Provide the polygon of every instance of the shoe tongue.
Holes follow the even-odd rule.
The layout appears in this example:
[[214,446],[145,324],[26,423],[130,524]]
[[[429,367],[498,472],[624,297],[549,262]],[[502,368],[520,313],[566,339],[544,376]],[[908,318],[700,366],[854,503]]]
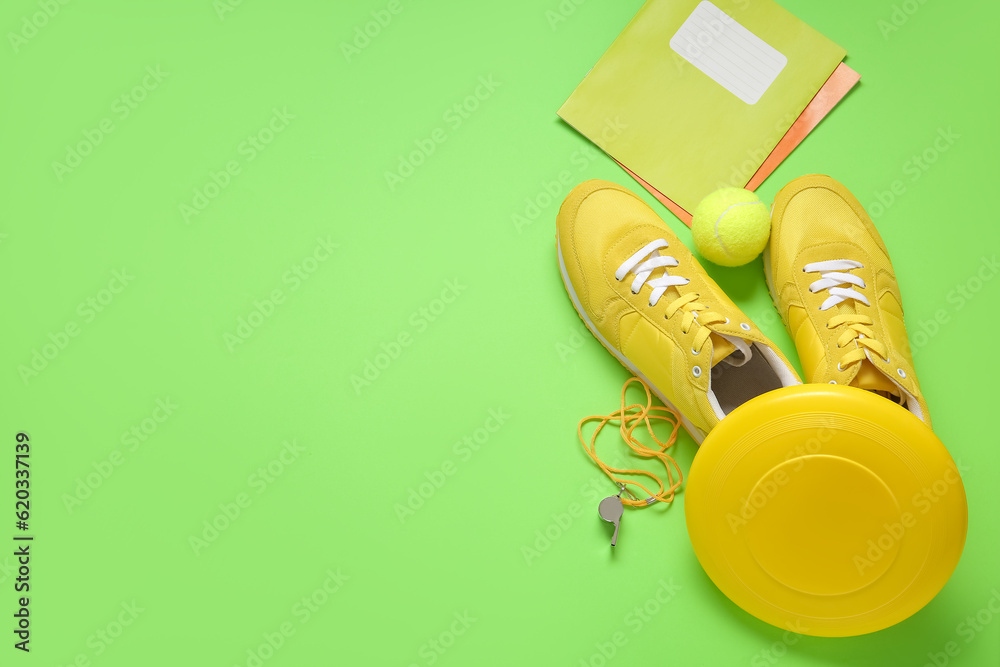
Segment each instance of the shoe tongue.
[[710,336],[713,346],[713,354],[712,365],[713,367],[730,355],[736,350],[736,346],[730,341],[718,334],[713,332]]
[[721,361],[737,350],[736,346],[713,331],[711,336],[708,337],[712,339],[712,369]]
[[729,365],[736,367],[742,366],[750,360],[752,353],[749,343],[745,340],[738,337],[722,334],[713,331],[710,336],[713,346],[713,354],[712,365],[713,369],[720,361],[726,360]]
[[898,399],[902,397],[898,387],[875,367],[871,362],[866,359],[861,362],[858,373],[850,384],[855,387],[875,392],[883,395],[887,394]]

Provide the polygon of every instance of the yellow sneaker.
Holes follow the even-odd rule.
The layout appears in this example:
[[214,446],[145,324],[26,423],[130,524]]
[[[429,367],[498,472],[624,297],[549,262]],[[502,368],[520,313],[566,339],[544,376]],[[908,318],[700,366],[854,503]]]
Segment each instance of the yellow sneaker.
[[810,175],[795,179],[778,193],[772,208],[772,233],[764,255],[764,268],[771,296],[797,348],[806,382],[842,384],[871,390],[904,406],[930,426],[930,417],[914,371],[904,322],[899,288],[884,243],[862,206],[843,185],[828,176]]
[[664,404],[678,411],[687,430],[698,444],[721,419],[748,400],[773,389],[801,383],[785,357],[720,289],[663,221],[642,200],[627,189],[605,181],[591,180],[574,188],[564,202],[557,217],[557,253],[564,284],[576,310],[590,331],[625,367],[645,381]]

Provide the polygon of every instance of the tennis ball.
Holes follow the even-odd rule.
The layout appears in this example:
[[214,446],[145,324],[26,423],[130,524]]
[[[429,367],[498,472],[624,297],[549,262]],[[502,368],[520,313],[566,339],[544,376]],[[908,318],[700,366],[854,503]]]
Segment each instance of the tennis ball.
[[732,267],[746,264],[754,260],[766,246],[770,233],[770,216],[768,207],[752,192],[741,188],[727,187],[718,190],[705,197],[694,210],[691,228],[696,248],[703,257],[716,264]]

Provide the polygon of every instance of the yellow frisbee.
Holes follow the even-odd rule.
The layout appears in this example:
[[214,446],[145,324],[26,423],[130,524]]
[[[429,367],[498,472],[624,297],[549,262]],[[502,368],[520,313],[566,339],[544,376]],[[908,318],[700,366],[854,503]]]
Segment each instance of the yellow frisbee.
[[901,621],[918,611],[941,590],[956,566],[964,546],[967,527],[966,495],[956,464],[929,427],[905,409],[873,393],[849,387],[811,384],[779,389],[753,399],[727,416],[705,439],[693,462],[684,494],[687,525],[694,550],[705,571],[722,592],[745,611],[777,627],[815,636],[852,636],[880,630]]

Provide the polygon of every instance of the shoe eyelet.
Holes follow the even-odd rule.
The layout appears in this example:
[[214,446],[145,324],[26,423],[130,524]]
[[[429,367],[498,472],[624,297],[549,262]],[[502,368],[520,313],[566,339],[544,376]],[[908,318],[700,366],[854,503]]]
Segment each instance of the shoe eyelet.
[[723,324],[728,324],[730,323],[730,319],[727,317],[726,316],[725,321]]
[[905,378],[907,377],[905,371],[902,369],[897,369],[897,372],[901,378]]
[[741,323],[739,327],[745,331],[751,331],[751,327],[749,324],[745,323]]
[[692,346],[691,351],[692,355],[697,356],[699,353],[700,355],[700,350],[695,350]]
[[842,372],[844,370],[840,362],[838,362],[837,369],[837,370]]
[[694,366],[692,369],[693,377],[698,378],[702,375],[702,371],[700,367],[701,366]]
[[839,383],[835,380],[832,380],[828,383],[831,384],[836,385]]

